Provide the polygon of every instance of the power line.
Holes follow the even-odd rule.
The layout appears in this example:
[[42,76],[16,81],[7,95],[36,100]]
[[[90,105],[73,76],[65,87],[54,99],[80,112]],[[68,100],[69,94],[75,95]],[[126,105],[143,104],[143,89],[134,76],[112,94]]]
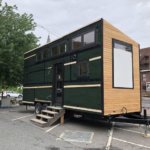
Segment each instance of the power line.
[[51,34],[56,37],[57,37],[57,38],[61,36],[59,35],[55,32],[55,33],[50,31],[50,30],[43,26],[44,25],[37,24],[37,26],[43,29],[48,32],[49,36]]

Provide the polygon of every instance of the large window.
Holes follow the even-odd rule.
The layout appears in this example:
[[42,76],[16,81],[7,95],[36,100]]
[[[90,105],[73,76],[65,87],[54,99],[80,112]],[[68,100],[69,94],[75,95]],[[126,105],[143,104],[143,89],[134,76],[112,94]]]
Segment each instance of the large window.
[[83,35],[83,43],[84,45],[88,45],[94,43],[95,43],[95,31],[90,31],[92,32],[89,32]]
[[79,36],[77,37],[72,39],[72,49],[78,49],[82,47],[82,40],[81,36]]
[[123,42],[117,41],[118,40],[113,40],[113,79],[113,86],[119,88],[133,88],[133,67],[132,46]]

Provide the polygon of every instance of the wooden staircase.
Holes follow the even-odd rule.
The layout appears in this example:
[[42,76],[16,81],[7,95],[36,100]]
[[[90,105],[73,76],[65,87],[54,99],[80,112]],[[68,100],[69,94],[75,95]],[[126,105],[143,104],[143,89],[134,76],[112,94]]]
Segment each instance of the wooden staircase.
[[54,123],[55,123],[59,118],[62,125],[64,122],[64,118],[65,110],[61,107],[51,106],[47,106],[46,110],[42,110],[41,114],[37,114],[36,117],[36,118],[30,120],[33,122],[33,123],[41,127],[45,127],[50,126]]

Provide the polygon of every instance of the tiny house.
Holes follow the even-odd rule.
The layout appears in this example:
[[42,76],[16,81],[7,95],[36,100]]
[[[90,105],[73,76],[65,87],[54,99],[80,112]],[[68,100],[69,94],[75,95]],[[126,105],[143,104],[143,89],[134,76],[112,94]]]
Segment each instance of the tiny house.
[[104,116],[117,115],[131,113],[141,112],[140,83],[139,60],[139,44],[130,38],[118,29],[103,19],[99,20],[64,36],[54,41],[42,46],[29,51],[24,54],[24,71],[23,104],[28,105],[35,105],[36,111],[47,105],[52,105],[61,106],[63,109],[85,113],[98,114]]

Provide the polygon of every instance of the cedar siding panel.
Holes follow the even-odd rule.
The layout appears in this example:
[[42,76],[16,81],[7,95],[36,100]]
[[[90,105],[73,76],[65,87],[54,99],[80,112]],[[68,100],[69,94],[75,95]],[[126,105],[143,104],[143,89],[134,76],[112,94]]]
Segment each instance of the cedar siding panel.
[[[104,85],[104,115],[109,115],[126,113],[124,112],[127,111],[127,113],[132,112],[140,112],[141,108],[140,103],[140,81],[139,76],[140,78],[139,71],[139,47],[138,43],[137,43],[113,26],[104,20],[103,21],[103,66],[104,70],[103,75],[104,75],[103,79]],[[129,89],[113,88],[113,81],[112,62],[112,39],[114,39],[122,41],[127,43],[132,44],[133,56],[133,72],[134,78],[133,76],[134,82],[134,87],[133,89]]]

